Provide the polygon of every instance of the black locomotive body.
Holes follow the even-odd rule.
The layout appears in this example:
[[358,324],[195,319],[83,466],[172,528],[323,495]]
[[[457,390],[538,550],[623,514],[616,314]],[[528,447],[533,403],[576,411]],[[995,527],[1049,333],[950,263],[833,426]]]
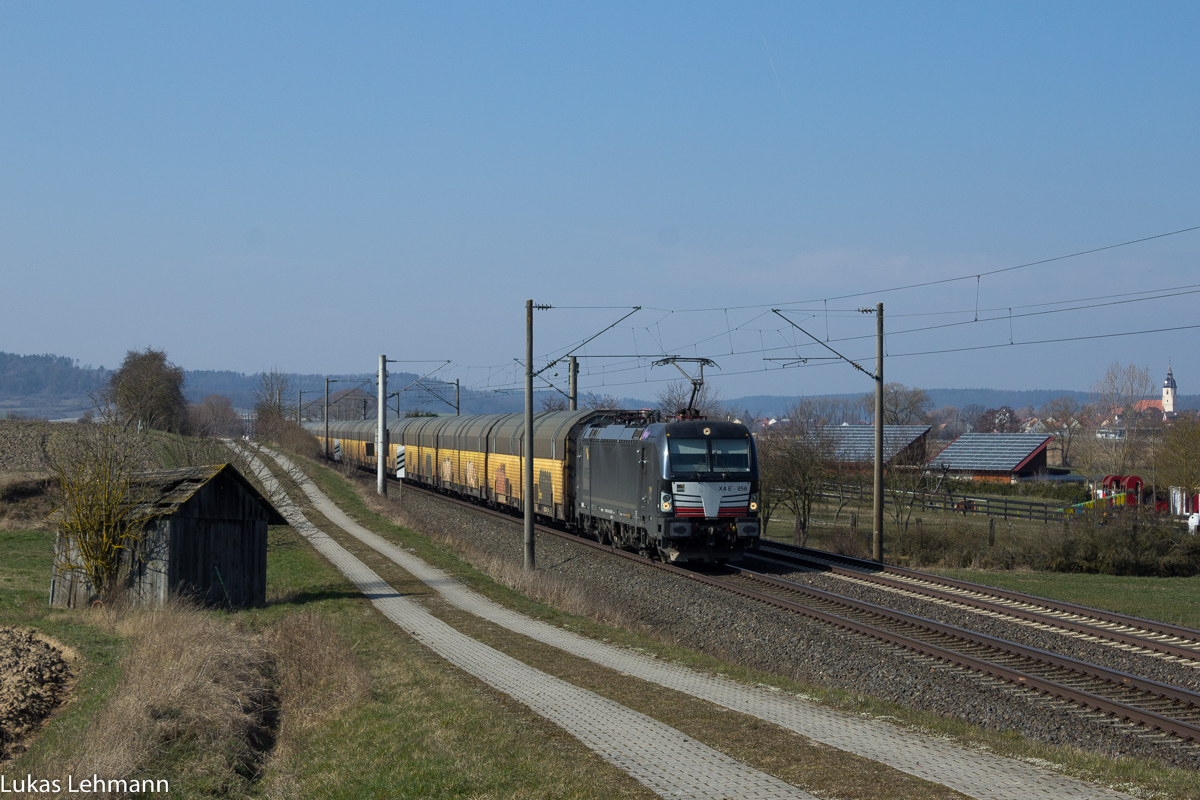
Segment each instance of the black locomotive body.
[[666,562],[717,562],[740,559],[745,548],[759,538],[757,462],[755,444],[747,428],[739,423],[699,420],[648,424],[643,416],[617,413],[591,420],[580,429],[576,444],[574,495],[577,524],[603,541],[645,553],[656,553]]

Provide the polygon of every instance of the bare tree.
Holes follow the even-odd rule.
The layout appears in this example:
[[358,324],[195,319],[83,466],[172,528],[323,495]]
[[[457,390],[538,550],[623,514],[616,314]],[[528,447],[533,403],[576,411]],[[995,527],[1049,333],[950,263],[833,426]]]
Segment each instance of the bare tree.
[[121,365],[111,377],[103,399],[117,410],[118,418],[125,428],[135,424],[152,429],[182,432],[187,424],[187,404],[183,394],[184,370],[168,360],[166,352],[147,347],[144,351],[129,350]]
[[353,387],[336,391],[330,396],[331,410],[331,419],[344,420],[353,420],[368,419],[373,415],[377,400],[375,395],[367,392],[361,387]]
[[222,395],[207,395],[199,404],[189,406],[190,429],[195,435],[203,437],[241,437],[243,426],[242,419],[234,409],[230,400]]
[[1194,418],[1182,418],[1175,421],[1165,432],[1157,461],[1156,483],[1183,488],[1191,494],[1200,489],[1200,421]]
[[568,398],[556,392],[544,394],[540,402],[542,411],[548,411],[555,412],[568,410],[569,407]]
[[997,409],[988,409],[980,415],[976,424],[976,430],[980,432],[1009,433],[1016,433],[1021,431],[1021,421],[1016,413],[1011,407],[1005,405]]
[[962,420],[966,428],[973,431],[976,430],[977,423],[980,417],[986,410],[984,406],[978,403],[971,403],[963,406],[960,412]]
[[895,531],[899,538],[894,544],[901,548],[914,511],[923,506],[928,492],[928,482],[926,474],[926,464],[920,451],[910,451],[902,449],[906,442],[896,434],[892,434],[884,440],[884,453],[893,455],[887,463],[884,484],[885,493],[892,504],[885,505],[895,524]]
[[56,487],[57,508],[53,516],[59,526],[55,551],[55,567],[58,572],[80,575],[91,585],[93,593],[108,601],[119,593],[121,572],[130,565],[130,556],[142,539],[145,526],[155,510],[146,500],[144,487],[135,479],[141,453],[137,442],[111,417],[105,417],[97,424],[73,427],[67,436],[58,438],[46,454]]
[[[656,407],[665,419],[679,415],[688,408],[689,401],[692,397],[693,387],[690,383],[681,380],[668,383],[656,396]],[[696,393],[693,406],[700,416],[712,419],[724,419],[730,416],[730,412],[723,403],[720,391],[707,382],[700,386]]]
[[803,399],[788,409],[787,414],[802,412],[807,419],[824,427],[835,426],[845,423],[855,423],[861,419],[861,403],[857,398],[843,397],[813,397]]
[[1057,448],[1060,454],[1060,464],[1065,467],[1071,466],[1072,448],[1076,433],[1082,426],[1082,409],[1078,401],[1068,395],[1047,401],[1040,410],[1039,415],[1046,430],[1055,436]]
[[618,410],[622,408],[622,405],[616,397],[607,394],[599,395],[589,392],[584,399],[584,404],[586,408],[597,410]]
[[265,371],[260,374],[259,386],[254,391],[256,415],[261,419],[273,416],[287,417],[293,415],[293,408],[289,403],[291,392],[290,382],[286,374],[274,366],[270,371]]
[[1157,387],[1148,368],[1113,363],[1106,371],[1105,376],[1092,387],[1092,403],[1101,422],[1097,437],[1093,467],[1102,470],[1102,474],[1125,474],[1133,468],[1146,442],[1146,434],[1161,421],[1162,411],[1147,402],[1153,395]]
[[836,442],[828,425],[815,415],[816,408],[803,400],[788,409],[786,421],[778,422],[758,435],[759,478],[764,518],[769,519],[770,508],[782,505],[794,514],[793,538],[796,545],[803,546],[807,543],[813,507],[825,483],[831,478],[836,462]]
[[[919,423],[925,421],[933,406],[933,401],[925,390],[914,387],[908,387],[899,383],[889,383],[884,386],[884,423],[894,425]],[[875,394],[872,392],[863,396],[859,402],[866,419],[874,422]]]
[[955,406],[946,406],[930,412],[928,421],[935,427],[934,436],[939,439],[953,439],[965,432],[970,426],[962,411]]
[[764,530],[768,527],[773,513],[782,500],[782,487],[787,481],[787,463],[793,432],[789,424],[777,424],[764,427],[755,434],[755,439],[759,474],[760,516]]

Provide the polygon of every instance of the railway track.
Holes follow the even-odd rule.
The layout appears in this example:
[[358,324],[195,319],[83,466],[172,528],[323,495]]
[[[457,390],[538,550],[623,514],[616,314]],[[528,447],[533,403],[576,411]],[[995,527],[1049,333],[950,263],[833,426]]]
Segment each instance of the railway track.
[[1018,620],[1045,628],[1066,631],[1084,638],[1115,644],[1128,651],[1142,651],[1200,669],[1200,631],[1092,608],[1005,590],[840,555],[764,540],[751,557],[801,569],[819,570],[846,580],[953,605],[963,606],[995,616]]
[[[1047,695],[1189,742],[1200,742],[1200,693],[1095,665],[798,584],[739,567],[730,567],[711,573],[690,570],[627,552],[551,527],[537,525],[538,532],[554,536],[801,615],[917,653]],[[518,525],[521,520],[507,513],[407,484],[405,491],[417,491]],[[1041,600],[1024,594],[1023,598]]]

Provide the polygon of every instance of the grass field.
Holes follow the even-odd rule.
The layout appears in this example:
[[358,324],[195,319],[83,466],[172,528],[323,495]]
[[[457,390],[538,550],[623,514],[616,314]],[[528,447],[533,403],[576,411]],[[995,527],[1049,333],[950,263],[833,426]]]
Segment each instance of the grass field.
[[1165,578],[1015,571],[1009,572],[937,569],[932,571],[949,577],[1114,611],[1125,614],[1200,629],[1200,576],[1181,578]]

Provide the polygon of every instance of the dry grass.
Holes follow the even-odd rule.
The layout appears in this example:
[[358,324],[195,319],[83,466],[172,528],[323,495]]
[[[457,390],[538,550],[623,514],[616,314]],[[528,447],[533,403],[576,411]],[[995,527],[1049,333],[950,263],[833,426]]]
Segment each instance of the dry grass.
[[293,420],[276,418],[272,419],[260,419],[256,434],[256,438],[276,445],[287,452],[313,459],[317,458],[321,453],[318,440],[301,425]]
[[129,639],[130,648],[121,665],[121,679],[99,713],[85,731],[42,758],[62,774],[160,778],[173,774],[172,788],[183,782],[193,794],[248,794],[269,770],[268,793],[274,796],[297,796],[301,787],[294,776],[296,753],[314,729],[366,701],[370,692],[370,677],[331,622],[311,610],[287,614],[259,635],[217,615],[176,600],[156,611],[110,607],[89,612],[96,624]]
[[49,477],[40,473],[0,473],[0,529],[15,530],[48,530],[50,526],[44,518],[52,510],[51,485]]
[[57,763],[65,774],[134,777],[144,775],[161,759],[188,758],[187,772],[204,775],[228,790],[255,777],[261,752],[270,744],[269,720],[272,703],[268,655],[259,637],[177,600],[156,611],[111,610],[96,613],[97,621],[130,639],[131,645],[122,665],[122,676],[109,701],[66,758]]
[[285,617],[266,633],[266,641],[275,661],[279,690],[281,717],[279,744],[284,745],[289,736],[312,727],[339,714],[365,699],[370,689],[370,675],[361,666],[333,624],[313,611],[305,610]]
[[321,733],[315,730],[359,707],[370,698],[371,677],[342,637],[333,623],[313,611],[307,610],[285,616],[264,635],[275,661],[280,713],[277,739],[267,767],[266,793],[268,797],[290,798],[303,795],[303,782],[298,775],[300,755],[309,739]]
[[646,633],[651,631],[643,622],[611,603],[610,599],[597,590],[574,583],[561,576],[541,570],[527,571],[521,562],[483,552],[467,539],[447,532],[434,524],[427,524],[390,497],[381,497],[373,492],[373,487],[357,475],[350,479],[369,510],[379,514],[392,523],[423,534],[433,541],[448,546],[462,559],[488,577],[522,595],[567,613],[585,617],[610,626]]

